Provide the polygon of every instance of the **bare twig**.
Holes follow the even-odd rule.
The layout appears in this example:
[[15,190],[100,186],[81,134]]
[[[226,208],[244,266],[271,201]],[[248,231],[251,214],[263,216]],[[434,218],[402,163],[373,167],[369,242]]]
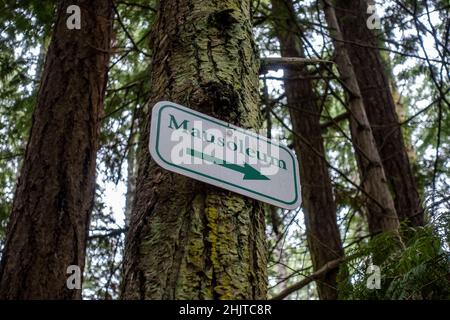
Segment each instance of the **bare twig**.
[[271,298],[270,300],[281,300],[283,299],[292,293],[299,290],[307,285],[312,282],[322,277],[329,272],[337,268],[342,260],[342,258],[330,261],[320,268],[320,269],[291,286],[283,290],[278,294]]
[[349,112],[345,112],[341,114],[324,123],[320,126],[322,131],[323,131],[332,126],[333,126],[339,122],[348,119],[348,118],[350,114]]
[[304,65],[313,64],[333,64],[333,61],[311,58],[289,57],[268,57],[264,58],[261,58],[261,64],[260,73],[264,73],[269,70],[276,70],[284,68],[289,68],[296,67]]

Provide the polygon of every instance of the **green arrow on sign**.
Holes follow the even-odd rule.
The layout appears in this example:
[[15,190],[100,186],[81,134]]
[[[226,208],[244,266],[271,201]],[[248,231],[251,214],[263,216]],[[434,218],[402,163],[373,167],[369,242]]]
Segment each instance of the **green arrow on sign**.
[[245,162],[242,166],[236,164],[228,163],[223,160],[217,158],[203,153],[189,148],[186,148],[187,154],[227,168],[244,174],[243,180],[270,180],[269,178],[263,175],[257,170]]

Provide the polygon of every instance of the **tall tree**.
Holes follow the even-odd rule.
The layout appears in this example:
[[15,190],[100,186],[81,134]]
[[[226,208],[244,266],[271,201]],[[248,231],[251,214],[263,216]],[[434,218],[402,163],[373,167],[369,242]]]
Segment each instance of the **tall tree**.
[[[77,265],[83,271],[89,218],[93,203],[95,180],[95,167],[100,116],[102,112],[112,29],[112,8],[110,0],[87,1],[61,0],[58,5],[56,22],[47,54],[29,139],[16,191],[0,268],[0,299],[79,299],[82,291],[69,289],[66,282],[68,265]],[[81,7],[81,29],[67,29],[67,8],[72,5]]]
[[[319,270],[329,262],[338,258],[342,258],[344,254],[336,219],[336,208],[326,161],[320,124],[320,111],[311,80],[307,80],[308,72],[305,67],[298,66],[285,69],[284,76],[288,80],[284,80],[286,96],[293,128],[296,151],[300,160],[300,172],[302,184],[302,197],[308,243],[313,264],[314,271]],[[291,0],[272,0],[272,13],[274,26],[281,49],[281,56],[286,57],[305,57],[300,35],[302,31],[297,21],[296,14]],[[323,278],[316,282],[320,299],[337,299],[337,284],[336,277],[339,270],[336,268],[325,274]]]
[[[164,170],[153,161],[148,150],[150,123],[147,115],[145,130],[142,136],[136,193],[125,251],[122,290],[122,299],[260,299],[266,298],[266,271],[267,253],[265,238],[264,211],[260,203],[249,199]],[[259,121],[257,97],[258,89],[258,67],[250,17],[250,0],[169,0],[160,2],[159,11],[152,38],[154,51],[152,71],[152,93],[149,106],[163,99],[176,102],[245,128],[257,128]]]
[[335,50],[335,60],[348,97],[350,113],[349,117],[352,140],[360,173],[361,184],[367,198],[368,218],[369,231],[372,235],[383,231],[397,231],[399,223],[392,195],[391,195],[381,160],[365,110],[360,89],[357,80],[356,75],[348,54],[333,5],[329,0],[323,0],[324,11],[326,19]]
[[380,54],[380,42],[375,31],[368,28],[367,23],[369,17],[367,0],[336,0],[335,5],[335,11],[350,60],[353,66],[364,104],[366,113],[368,117],[389,185],[394,197],[395,206],[399,219],[411,226],[420,226],[424,224],[423,210],[416,185],[415,179],[411,169],[407,152],[395,108],[395,102],[393,98],[386,66]]

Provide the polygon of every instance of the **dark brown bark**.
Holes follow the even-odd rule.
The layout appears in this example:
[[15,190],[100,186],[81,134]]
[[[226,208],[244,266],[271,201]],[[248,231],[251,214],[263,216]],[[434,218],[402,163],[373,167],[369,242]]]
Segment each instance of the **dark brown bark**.
[[368,212],[368,220],[369,230],[372,235],[381,232],[392,231],[397,233],[399,226],[399,220],[397,216],[393,199],[389,189],[388,183],[381,160],[365,110],[360,90],[353,67],[344,43],[342,33],[336,17],[335,11],[333,6],[329,0],[322,0],[325,16],[333,43],[335,50],[335,59],[342,81],[345,86],[349,104],[349,118],[351,135],[360,174],[361,184],[366,196]]
[[423,210],[414,178],[409,161],[407,152],[395,108],[395,103],[392,96],[387,71],[379,51],[380,42],[377,38],[375,30],[370,30],[366,24],[368,18],[367,9],[368,5],[367,0],[337,0],[335,4],[336,8],[336,13],[350,59],[353,65],[366,111],[389,184],[393,193],[396,210],[401,222],[406,222],[411,226],[420,226],[424,224]]
[[[308,76],[306,68],[300,66],[296,68],[289,68],[284,71],[286,79],[300,79],[296,80],[284,80],[285,90],[295,137],[296,152],[299,156],[300,173],[302,184],[302,197],[309,249],[313,263],[314,271],[319,270],[329,262],[343,257],[344,254],[336,219],[336,206],[334,201],[331,183],[325,158],[320,122],[320,112],[311,81],[301,79]],[[299,35],[299,26],[296,22],[296,15],[291,0],[272,0],[272,12],[275,30],[280,43],[282,57],[299,57],[304,58],[304,53]],[[320,299],[337,299],[338,295],[336,278],[338,271],[337,267],[322,275],[317,284]]]
[[[48,50],[29,140],[15,195],[0,272],[0,299],[77,299],[81,297],[81,290],[69,290],[66,285],[68,265],[78,265],[82,270],[84,266],[86,242],[90,214],[93,202],[95,183],[95,166],[99,121],[103,107],[103,100],[106,82],[112,20],[111,0],[81,1],[68,0],[60,2],[52,40]],[[81,9],[81,30],[69,30],[66,26],[66,10],[69,5],[79,5]]]
[[136,165],[137,165],[136,160],[136,148],[135,144],[137,132],[131,132],[130,134],[128,150],[127,159],[127,190],[125,196],[125,207],[124,211],[125,219],[125,227],[128,228],[130,220],[133,202],[134,201],[136,186],[136,174],[137,170]]
[[[158,166],[150,157],[148,146],[150,120],[146,119],[146,126],[142,136],[136,194],[125,251],[122,290],[123,299],[266,299],[266,276],[267,250],[265,240],[264,211],[262,205],[256,201],[193,180],[167,171]],[[162,100],[169,100],[246,128],[257,128],[259,121],[257,97],[258,89],[258,69],[251,29],[249,0],[170,0],[161,2],[153,35],[152,94],[149,107]]]

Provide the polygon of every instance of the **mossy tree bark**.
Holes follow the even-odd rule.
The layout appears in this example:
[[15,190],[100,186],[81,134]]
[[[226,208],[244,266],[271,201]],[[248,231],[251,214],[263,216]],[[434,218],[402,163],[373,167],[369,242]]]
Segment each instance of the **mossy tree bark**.
[[[193,180],[164,170],[151,159],[148,148],[150,119],[146,119],[146,126],[142,138],[135,201],[125,251],[122,290],[123,299],[266,299],[266,275],[267,251],[265,237],[264,210],[259,202]],[[153,36],[152,96],[148,106],[162,100],[173,101],[234,124],[247,128],[257,128],[260,121],[257,101],[258,91],[258,66],[252,34],[250,16],[250,0],[170,0],[161,2]]]
[[[98,146],[98,135],[106,82],[112,24],[112,9],[110,0],[79,0],[64,0],[59,3],[56,23],[46,59],[30,135],[12,209],[0,270],[0,299],[77,299],[81,297],[81,290],[71,290],[66,285],[68,265],[78,265],[83,271],[90,213],[93,205],[95,186],[96,153]],[[67,9],[71,5],[79,5],[81,9],[81,30],[69,30],[66,25]]]
[[335,59],[342,81],[346,88],[350,109],[350,114],[349,118],[351,135],[360,174],[362,187],[365,192],[367,201],[369,230],[371,234],[376,234],[380,232],[389,231],[397,232],[399,225],[399,221],[392,196],[390,192],[388,183],[373,134],[365,109],[360,89],[357,80],[355,72],[345,45],[341,30],[337,20],[335,10],[331,0],[322,0],[325,16],[335,49]]
[[[312,84],[310,80],[300,79],[307,77],[308,73],[305,67],[292,68],[284,70],[284,75],[289,80],[284,81],[286,95],[293,127],[296,150],[300,160],[300,172],[302,184],[302,197],[308,243],[315,272],[327,263],[338,258],[342,258],[344,254],[336,219],[336,208],[326,161],[320,125],[320,111],[317,105],[317,98],[314,93]],[[272,18],[276,33],[280,43],[282,57],[305,57],[300,36],[301,31],[298,24],[292,1],[288,0],[272,0]],[[326,273],[323,278],[316,282],[320,299],[337,299],[337,278],[338,268]]]
[[368,4],[366,0],[336,0],[336,13],[348,54],[353,66],[367,114],[389,184],[394,197],[395,206],[400,222],[404,222],[410,226],[420,226],[424,224],[424,217],[420,199],[415,180],[411,167],[395,108],[395,103],[391,91],[387,69],[384,65],[378,48],[379,44],[375,30],[368,29],[366,22],[370,16],[367,12]]

